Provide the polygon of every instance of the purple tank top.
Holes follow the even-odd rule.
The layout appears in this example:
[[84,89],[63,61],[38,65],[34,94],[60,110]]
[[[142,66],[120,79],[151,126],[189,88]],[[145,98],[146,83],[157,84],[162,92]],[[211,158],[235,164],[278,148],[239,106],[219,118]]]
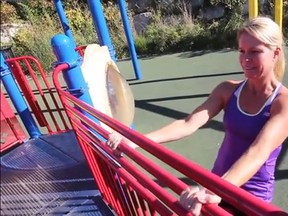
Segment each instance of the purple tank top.
[[[242,111],[239,105],[239,96],[247,80],[244,80],[235,91],[229,100],[224,111],[223,121],[225,130],[225,134],[223,142],[219,150],[212,172],[220,176],[226,173],[231,166],[236,162],[252,143],[270,116],[270,108],[273,101],[278,94],[281,84],[279,84],[271,96],[267,100],[261,109],[255,114],[249,114]],[[281,145],[272,152],[267,160],[253,177],[241,187],[245,190],[262,199],[268,202],[272,201],[274,185],[274,175],[276,160],[281,150],[282,145]]]

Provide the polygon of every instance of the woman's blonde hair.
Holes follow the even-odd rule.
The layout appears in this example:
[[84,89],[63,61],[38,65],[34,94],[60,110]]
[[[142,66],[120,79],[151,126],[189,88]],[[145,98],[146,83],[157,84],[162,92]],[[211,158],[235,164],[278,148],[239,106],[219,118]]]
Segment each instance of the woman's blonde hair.
[[240,35],[244,32],[245,32],[253,36],[262,42],[268,47],[272,49],[279,48],[280,48],[278,59],[275,65],[274,72],[274,73],[276,77],[279,81],[282,81],[284,75],[285,69],[284,43],[283,36],[283,35],[280,28],[271,18],[258,16],[246,22],[238,31],[238,40]]

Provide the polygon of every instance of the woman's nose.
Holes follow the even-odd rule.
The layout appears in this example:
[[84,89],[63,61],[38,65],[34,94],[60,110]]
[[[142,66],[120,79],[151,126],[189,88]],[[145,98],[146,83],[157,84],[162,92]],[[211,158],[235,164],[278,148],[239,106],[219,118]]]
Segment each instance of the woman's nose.
[[243,55],[243,58],[245,62],[249,62],[252,61],[252,58],[250,54],[246,53]]

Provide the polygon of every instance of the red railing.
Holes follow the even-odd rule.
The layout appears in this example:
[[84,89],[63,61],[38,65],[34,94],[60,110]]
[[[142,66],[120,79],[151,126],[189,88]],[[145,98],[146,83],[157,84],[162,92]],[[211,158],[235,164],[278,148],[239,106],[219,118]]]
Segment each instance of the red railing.
[[75,51],[77,51],[80,55],[81,56],[83,57],[84,55],[85,50],[86,46],[87,45],[84,45],[76,47]]
[[[188,186],[173,175],[150,160],[142,154],[123,143],[119,144],[119,150],[124,153],[124,157],[117,156],[111,149],[106,146],[104,140],[97,137],[100,135],[106,140],[109,133],[100,126],[87,117],[82,113],[88,113],[113,129],[120,133],[143,149],[181,173],[217,194],[229,203],[248,215],[288,215],[282,210],[255,197],[249,193],[229,183],[207,170],[175,153],[159,144],[155,143],[137,132],[127,127],[76,98],[61,88],[58,78],[60,73],[64,70],[68,69],[68,65],[64,64],[56,67],[53,74],[53,81],[63,103],[79,142],[99,188],[105,201],[115,210],[117,214],[125,216],[130,215],[189,215],[191,214],[181,207],[176,197]],[[204,205],[202,209],[202,214],[214,216],[219,215],[231,215],[223,209],[215,205]],[[163,188],[160,184],[164,184],[167,188]],[[136,162],[137,166],[132,161]]]
[[13,111],[4,95],[4,94],[1,90],[0,94],[1,98],[0,106],[1,124],[0,126],[1,130],[1,140],[0,151],[1,153],[15,145],[19,144],[24,142],[27,138],[20,124]]
[[[22,57],[11,58],[6,60],[18,84],[30,108],[43,132],[44,133],[51,133],[60,132],[64,130],[68,130],[70,126],[65,113],[62,105],[55,88],[52,88],[46,75],[40,63],[36,58],[29,56],[20,56]],[[61,119],[60,123],[56,119]]]

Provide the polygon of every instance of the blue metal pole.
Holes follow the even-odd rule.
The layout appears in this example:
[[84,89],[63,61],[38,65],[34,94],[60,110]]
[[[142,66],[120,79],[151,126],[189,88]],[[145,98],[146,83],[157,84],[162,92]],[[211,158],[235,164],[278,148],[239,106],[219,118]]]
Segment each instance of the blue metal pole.
[[71,40],[75,47],[76,47],[76,45],[70,26],[69,28],[69,23],[66,17],[66,16],[61,0],[54,0],[54,4],[58,15],[63,29],[66,36],[68,36]]
[[1,51],[1,62],[0,73],[0,77],[6,90],[22,121],[28,133],[31,138],[36,138],[42,135],[30,112],[24,99],[23,98],[19,88],[18,87],[12,74],[6,62],[2,53]]
[[101,4],[100,0],[88,0],[88,5],[90,9],[92,16],[94,25],[100,42],[100,45],[105,45],[108,47],[110,55],[112,59],[112,60],[116,62],[116,55],[115,50],[111,41],[108,29],[104,15],[102,8],[102,4]]
[[[63,74],[64,79],[68,87],[68,91],[73,95],[89,105],[94,106],[90,96],[87,84],[82,74],[81,67],[82,59],[76,51],[75,51],[73,42],[70,39],[70,38],[63,34],[57,34],[52,38],[51,43],[52,48],[55,55],[59,63],[65,63],[69,65],[69,69],[66,70]],[[99,121],[95,118],[86,112],[79,110],[84,114],[94,121],[94,122],[99,123]]]
[[83,101],[91,105],[93,104],[88,91],[88,87],[86,82],[85,81],[80,67],[82,62],[82,59],[74,49],[74,45],[71,39],[65,35],[63,34],[57,34],[52,38],[51,43],[53,50],[54,53],[59,63],[66,63],[69,65],[69,69],[63,73],[63,76],[66,82],[70,92]]
[[118,0],[118,3],[122,20],[124,27],[125,33],[127,40],[130,53],[132,60],[133,65],[136,78],[138,80],[142,79],[141,69],[140,68],[138,60],[133,37],[126,9],[125,1],[123,0]]

